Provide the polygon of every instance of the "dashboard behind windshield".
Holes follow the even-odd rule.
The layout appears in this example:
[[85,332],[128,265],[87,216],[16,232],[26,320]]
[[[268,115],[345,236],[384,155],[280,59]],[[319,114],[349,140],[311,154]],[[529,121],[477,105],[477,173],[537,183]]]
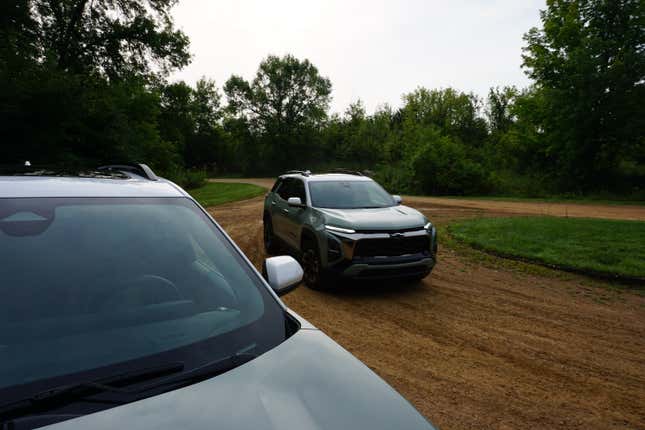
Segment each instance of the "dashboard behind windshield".
[[312,206],[321,208],[342,209],[378,208],[395,206],[394,198],[375,182],[371,181],[310,181],[309,188],[312,202]]
[[74,198],[0,199],[0,364],[0,402],[4,403],[46,388],[152,364],[179,360],[189,368],[240,352],[259,354],[277,345],[288,336],[283,309],[232,245],[196,204],[187,198],[112,198],[94,199]]

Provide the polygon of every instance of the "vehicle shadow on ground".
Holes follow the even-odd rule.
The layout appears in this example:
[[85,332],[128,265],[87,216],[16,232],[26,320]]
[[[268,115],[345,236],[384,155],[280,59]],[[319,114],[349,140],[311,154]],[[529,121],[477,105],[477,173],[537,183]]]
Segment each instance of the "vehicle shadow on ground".
[[357,298],[366,297],[394,298],[398,297],[420,295],[432,295],[436,294],[429,280],[417,281],[387,280],[342,280],[334,283],[334,285],[322,291],[323,293],[340,297]]

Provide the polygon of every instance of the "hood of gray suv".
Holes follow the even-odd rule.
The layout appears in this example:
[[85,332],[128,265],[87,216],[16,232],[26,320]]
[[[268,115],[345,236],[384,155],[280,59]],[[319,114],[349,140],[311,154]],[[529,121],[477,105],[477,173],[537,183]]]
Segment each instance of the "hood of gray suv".
[[362,363],[318,330],[302,329],[276,348],[233,370],[214,378],[164,394],[53,425],[45,428],[52,430],[108,429],[123,428],[138,430],[186,429],[191,430],[222,429],[281,429],[317,430],[330,429],[429,429],[433,428],[407,401]]
[[319,208],[318,210],[325,215],[326,220],[326,224],[357,230],[396,230],[423,227],[427,221],[423,214],[416,210],[406,206],[400,205],[391,207],[367,209],[325,209]]

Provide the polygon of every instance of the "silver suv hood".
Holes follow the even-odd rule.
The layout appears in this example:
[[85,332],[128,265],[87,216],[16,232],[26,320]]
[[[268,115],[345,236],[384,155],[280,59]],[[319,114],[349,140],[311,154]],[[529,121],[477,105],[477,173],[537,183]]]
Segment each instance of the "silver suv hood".
[[326,223],[341,227],[357,230],[395,230],[413,228],[417,227],[421,228],[427,222],[425,217],[419,211],[406,206],[401,205],[391,207],[367,209],[329,209],[317,208],[317,210],[324,214],[326,219]]
[[110,429],[121,428],[147,430],[183,429],[190,430],[223,429],[281,429],[317,430],[322,429],[371,429],[375,430],[408,429],[429,429],[433,428],[408,402],[362,363],[318,330],[303,328],[284,343],[248,363],[222,375],[196,384],[157,396],[46,427],[51,430]]

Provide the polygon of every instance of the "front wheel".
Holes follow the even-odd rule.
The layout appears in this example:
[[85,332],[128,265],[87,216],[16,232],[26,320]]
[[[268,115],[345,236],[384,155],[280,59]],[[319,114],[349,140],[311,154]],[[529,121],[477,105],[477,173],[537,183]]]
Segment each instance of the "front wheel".
[[309,288],[316,289],[324,289],[323,280],[323,271],[319,253],[315,244],[308,243],[303,251],[302,258],[303,268],[304,274],[303,278],[305,283]]

